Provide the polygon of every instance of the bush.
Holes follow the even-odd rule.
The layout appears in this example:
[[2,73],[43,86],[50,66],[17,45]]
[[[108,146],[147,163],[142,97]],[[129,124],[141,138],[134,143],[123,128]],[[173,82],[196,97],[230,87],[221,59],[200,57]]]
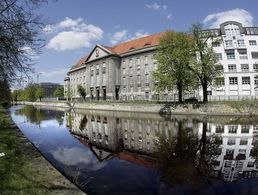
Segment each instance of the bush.
[[2,101],[1,103],[0,101],[0,105],[4,107],[4,108],[8,108],[10,104],[8,101]]

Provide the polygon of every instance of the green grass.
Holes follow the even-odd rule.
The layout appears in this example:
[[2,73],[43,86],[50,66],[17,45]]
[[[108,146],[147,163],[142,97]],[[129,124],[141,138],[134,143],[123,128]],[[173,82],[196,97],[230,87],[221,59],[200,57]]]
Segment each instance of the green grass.
[[238,110],[239,111],[243,110],[245,108],[250,108],[254,110],[254,109],[258,109],[258,100],[242,100],[240,101],[217,101],[207,103],[209,104],[222,104],[227,105]]
[[4,109],[0,106],[0,152],[4,152],[6,156],[0,157],[0,194],[48,194],[48,191],[43,185],[44,178],[39,178],[38,172],[34,169],[32,167],[29,154],[26,154],[20,142],[17,138],[16,134],[16,130],[10,124],[10,120],[7,114]]

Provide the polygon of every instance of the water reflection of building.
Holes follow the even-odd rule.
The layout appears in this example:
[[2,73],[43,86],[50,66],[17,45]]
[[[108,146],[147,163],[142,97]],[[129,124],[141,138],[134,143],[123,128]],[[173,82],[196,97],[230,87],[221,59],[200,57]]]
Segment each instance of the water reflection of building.
[[[104,148],[113,151],[125,150],[132,151],[140,153],[153,153],[155,150],[155,141],[159,135],[167,135],[170,133],[176,133],[176,131],[172,132],[171,130],[177,129],[177,123],[174,121],[168,121],[161,118],[155,120],[146,118],[122,118],[112,117],[100,115],[83,115],[74,113],[69,117],[73,118],[71,125],[71,133],[85,137],[93,144],[101,148]],[[85,118],[85,124],[82,124],[83,118]],[[193,125],[185,124],[189,126]]]
[[209,132],[210,135],[216,135],[221,137],[221,142],[219,154],[218,158],[214,162],[214,176],[218,176],[222,174],[223,179],[227,181],[232,181],[236,180],[240,178],[258,178],[258,170],[256,162],[256,158],[252,157],[252,152],[255,145],[255,135],[258,131],[258,125],[242,125],[236,124],[224,125],[216,124],[218,125],[212,124],[208,124]]
[[[166,120],[162,118],[154,119],[131,117],[119,117],[91,114],[83,115],[74,113],[70,115],[73,119],[71,125],[71,132],[76,135],[81,136],[80,140],[84,139],[87,142],[105,151],[94,148],[95,152],[104,159],[110,153],[106,153],[103,151],[118,152],[125,151],[143,154],[152,154],[156,150],[155,142],[158,138],[159,135],[172,135],[176,136],[179,124],[178,120]],[[214,136],[219,137],[219,150],[213,161],[213,176],[222,178],[227,181],[233,181],[242,178],[254,178],[258,177],[258,169],[256,164],[256,160],[253,156],[253,150],[256,140],[255,135],[258,131],[258,125],[246,125],[234,124],[226,125],[211,123],[207,123],[207,137]],[[203,122],[192,120],[183,120],[182,124],[183,128],[198,135],[201,138],[203,130]],[[85,124],[82,123],[83,120]]]

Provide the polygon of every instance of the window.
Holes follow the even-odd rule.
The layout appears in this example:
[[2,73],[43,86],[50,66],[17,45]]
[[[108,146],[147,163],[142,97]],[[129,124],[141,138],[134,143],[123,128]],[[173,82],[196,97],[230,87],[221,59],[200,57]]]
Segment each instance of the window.
[[245,43],[243,39],[239,40],[237,40],[238,46],[240,47],[244,47],[245,45]]
[[258,85],[258,79],[255,79],[254,81],[255,85]]
[[247,167],[254,167],[255,163],[256,162],[248,162]]
[[132,64],[132,59],[130,59],[129,62],[129,67],[130,67],[134,66]]
[[258,59],[258,52],[251,52],[252,58],[253,59]]
[[242,84],[250,85],[250,77],[242,77]]
[[140,58],[137,58],[137,65],[140,65]]
[[216,56],[218,60],[222,60],[222,53],[216,53]]
[[[226,151],[226,155],[233,155],[234,153],[234,149],[227,149]],[[226,160],[226,162],[227,162],[227,161]],[[225,165],[226,167],[226,164]]]
[[238,78],[236,77],[229,77],[229,85],[237,85],[238,83]]
[[249,125],[242,125],[241,128],[241,133],[249,133],[249,127],[250,129]]
[[92,65],[91,68],[90,74],[92,77],[94,73],[94,69]]
[[233,138],[229,138],[228,141],[227,145],[235,145],[235,139]]
[[236,64],[229,64],[228,67],[228,71],[231,72],[236,72],[237,71],[236,66]]
[[238,128],[238,125],[229,125],[228,128],[228,132],[231,133],[236,133]]
[[212,42],[212,47],[220,47],[220,42],[216,41],[217,42]]
[[256,40],[249,40],[249,45],[252,46],[256,46],[257,44]]
[[247,52],[246,50],[239,50],[239,58],[242,59],[248,59]]
[[240,143],[240,145],[247,145],[248,141],[246,138],[241,138]]
[[106,72],[106,63],[104,61],[102,68],[102,73],[105,74]]
[[145,56],[144,60],[145,59],[144,61],[145,65],[148,65],[148,56]]
[[225,44],[227,48],[229,47],[233,47],[233,43],[232,40],[227,40],[226,39]]
[[227,58],[228,60],[232,60],[235,59],[235,55],[232,51],[232,53],[227,53]]
[[216,125],[216,133],[224,133],[224,125]]
[[97,65],[96,70],[96,75],[99,75],[99,65]]
[[249,65],[247,64],[241,64],[241,68],[242,72],[246,72],[249,71]]

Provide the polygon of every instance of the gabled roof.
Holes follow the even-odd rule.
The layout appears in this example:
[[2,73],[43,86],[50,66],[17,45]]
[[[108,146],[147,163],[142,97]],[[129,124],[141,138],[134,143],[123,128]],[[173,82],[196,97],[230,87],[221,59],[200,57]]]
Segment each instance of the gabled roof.
[[76,69],[82,66],[85,62],[88,56],[84,56],[86,57],[81,58],[76,64],[71,67],[70,71],[74,69]]
[[162,32],[139,38],[132,40],[116,45],[112,47],[101,45],[96,45],[92,51],[91,50],[90,54],[84,57],[76,64],[70,69],[70,71],[77,68],[81,67],[92,53],[94,49],[98,46],[103,48],[110,52],[112,54],[117,55],[121,55],[131,51],[141,49],[145,47],[157,46],[159,43],[160,38],[165,35],[166,32]]
[[112,49],[115,53],[120,55],[129,52],[130,50],[134,50],[141,49],[148,46],[155,46],[159,44],[159,41],[161,37],[165,35],[166,32],[161,32],[159,33],[143,37],[126,42],[119,44],[110,48],[111,51]]

